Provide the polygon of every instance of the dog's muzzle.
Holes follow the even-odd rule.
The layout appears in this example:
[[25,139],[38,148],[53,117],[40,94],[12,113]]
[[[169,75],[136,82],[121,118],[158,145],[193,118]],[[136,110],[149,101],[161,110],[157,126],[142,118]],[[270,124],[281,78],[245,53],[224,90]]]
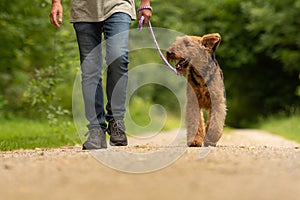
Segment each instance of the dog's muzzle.
[[178,61],[176,65],[175,64],[176,70],[180,70],[179,71],[184,69],[188,67],[190,63],[191,58],[182,58],[178,56],[173,52],[172,51],[168,51],[166,52],[167,56],[167,60],[170,61]]
[[190,60],[190,58],[186,58],[184,59],[180,59],[179,62],[175,65],[177,70],[181,70],[187,68],[189,66],[191,58]]

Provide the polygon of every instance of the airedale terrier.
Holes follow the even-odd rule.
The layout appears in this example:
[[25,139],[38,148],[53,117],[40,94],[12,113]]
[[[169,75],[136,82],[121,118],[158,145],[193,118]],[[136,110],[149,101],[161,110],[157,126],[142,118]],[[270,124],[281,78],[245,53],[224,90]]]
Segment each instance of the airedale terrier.
[[[179,73],[187,77],[188,82],[187,87],[187,97],[185,118],[187,130],[187,145],[193,147],[208,146],[215,146],[221,137],[222,135],[226,113],[226,107],[225,90],[223,80],[223,74],[215,57],[214,53],[221,41],[221,36],[217,33],[212,34],[208,34],[201,37],[195,36],[186,36],[178,38],[167,50],[167,59],[170,61],[178,61],[176,68]],[[206,127],[203,114],[203,108],[207,111]]]

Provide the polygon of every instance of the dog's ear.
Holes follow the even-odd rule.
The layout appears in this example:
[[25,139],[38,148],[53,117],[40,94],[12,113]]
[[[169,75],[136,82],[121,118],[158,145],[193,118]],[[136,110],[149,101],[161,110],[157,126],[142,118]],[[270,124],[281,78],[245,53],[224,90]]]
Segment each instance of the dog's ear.
[[204,47],[211,49],[214,53],[215,51],[218,47],[221,41],[221,37],[220,34],[216,33],[212,33],[214,34],[209,34],[205,35],[202,37],[202,41],[201,42],[203,46],[206,46]]

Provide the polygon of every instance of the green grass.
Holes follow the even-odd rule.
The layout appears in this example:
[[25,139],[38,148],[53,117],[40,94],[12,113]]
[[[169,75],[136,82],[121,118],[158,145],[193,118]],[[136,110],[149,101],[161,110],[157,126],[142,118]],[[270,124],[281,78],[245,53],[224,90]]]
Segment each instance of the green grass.
[[300,115],[294,115],[296,116],[284,117],[278,116],[269,118],[260,122],[256,128],[270,132],[270,133],[278,135],[290,140],[300,142]]
[[47,121],[43,121],[23,119],[18,119],[8,120],[0,119],[0,151],[19,149],[49,148],[56,147],[67,145],[72,145],[80,143],[80,139],[77,133],[74,125],[70,123],[64,123],[58,126],[50,126]]

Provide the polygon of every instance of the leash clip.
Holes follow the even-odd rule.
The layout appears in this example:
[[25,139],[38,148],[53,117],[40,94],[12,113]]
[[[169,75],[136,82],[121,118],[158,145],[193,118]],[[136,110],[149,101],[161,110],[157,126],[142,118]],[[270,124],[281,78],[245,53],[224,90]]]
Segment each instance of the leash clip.
[[140,21],[139,19],[138,30],[142,30],[144,18],[144,16],[141,16]]

